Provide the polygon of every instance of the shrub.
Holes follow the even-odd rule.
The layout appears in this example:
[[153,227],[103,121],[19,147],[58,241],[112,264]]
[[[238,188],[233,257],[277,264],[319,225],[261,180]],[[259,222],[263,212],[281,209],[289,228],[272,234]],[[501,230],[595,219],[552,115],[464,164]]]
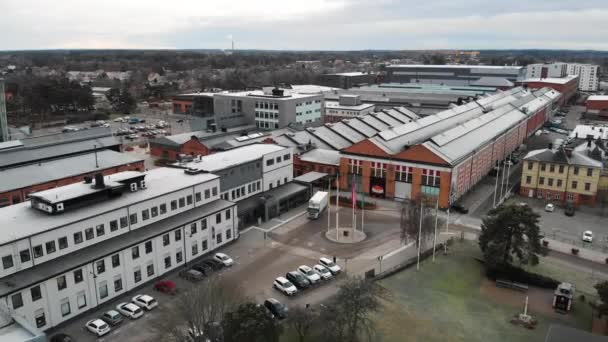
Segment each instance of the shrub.
[[549,245],[549,241],[545,240],[542,240],[542,242],[543,246],[547,247]]
[[580,250],[576,248],[572,248],[571,251],[572,254],[574,255],[578,255],[579,251]]
[[543,288],[554,289],[560,284],[560,282],[552,278],[534,273],[529,272],[521,268],[510,265],[500,265],[493,268],[486,269],[486,276],[493,280],[500,279],[504,279],[509,281],[516,282]]
[[605,263],[608,264],[608,256],[605,260]]

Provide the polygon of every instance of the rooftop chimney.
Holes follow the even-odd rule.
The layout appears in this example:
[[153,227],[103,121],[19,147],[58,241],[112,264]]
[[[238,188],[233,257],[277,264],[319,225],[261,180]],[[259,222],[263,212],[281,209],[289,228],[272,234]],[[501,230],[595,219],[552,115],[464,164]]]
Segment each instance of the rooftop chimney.
[[95,183],[94,188],[97,189],[101,189],[105,188],[103,173],[96,173],[95,176]]
[[566,147],[565,146],[564,151],[567,157],[571,157],[572,155],[572,151],[574,150],[570,147]]
[[90,176],[85,176],[84,179],[84,183],[87,184],[91,184],[92,182],[92,177]]

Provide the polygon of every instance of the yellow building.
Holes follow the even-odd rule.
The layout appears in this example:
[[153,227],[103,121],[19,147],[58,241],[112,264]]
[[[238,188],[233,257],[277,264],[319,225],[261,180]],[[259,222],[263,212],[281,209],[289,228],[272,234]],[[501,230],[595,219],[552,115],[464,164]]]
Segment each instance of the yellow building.
[[577,206],[581,204],[595,206],[598,189],[603,166],[602,162],[593,159],[582,152],[574,151],[570,148],[560,148],[556,150],[545,149],[530,151],[524,158],[520,188],[520,194],[523,196],[540,198],[553,202],[572,203]]

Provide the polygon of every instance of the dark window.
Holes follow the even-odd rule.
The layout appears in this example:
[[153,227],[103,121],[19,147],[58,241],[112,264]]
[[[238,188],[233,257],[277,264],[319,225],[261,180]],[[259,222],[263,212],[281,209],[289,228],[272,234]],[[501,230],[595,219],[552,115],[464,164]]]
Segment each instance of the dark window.
[[218,192],[217,187],[213,187],[212,190],[212,194],[213,196],[217,196]]
[[180,241],[181,239],[181,230],[179,229],[177,230],[175,230],[174,233],[175,237],[175,241]]
[[120,278],[114,280],[114,286],[115,292],[121,291],[123,287],[122,286],[122,279]]
[[141,281],[141,271],[142,270],[138,269],[134,271],[134,280],[136,283],[140,281]]
[[8,255],[3,257],[2,256],[2,260],[3,268],[6,269],[13,267],[14,264],[13,261],[12,255]]
[[285,154],[283,157],[284,160],[289,160],[291,156],[289,155],[291,154]]
[[192,255],[194,256],[198,254],[198,245],[195,241],[192,245]]
[[113,268],[120,266],[120,259],[119,254],[114,254],[116,255],[112,255],[111,259]]
[[164,260],[165,268],[170,268],[171,266],[171,258],[170,256],[166,256]]
[[58,239],[59,250],[60,249],[64,249],[68,247],[68,241],[67,237],[62,237]]
[[46,321],[44,311],[40,310],[42,311],[37,312],[35,316],[35,319],[37,328],[41,328],[45,326],[46,325]]
[[11,297],[13,309],[15,309],[19,308],[23,306],[23,300],[21,294],[22,293],[18,293],[11,296]]
[[229,209],[225,211],[225,215],[226,219],[227,220],[231,218],[231,210]]
[[196,223],[192,223],[191,226],[191,235],[193,235],[197,233],[197,225]]
[[167,209],[166,204],[162,204],[159,206],[160,212],[161,215],[166,213],[167,211]]
[[229,240],[231,239],[231,230],[229,229],[227,230],[226,231],[226,239]]
[[93,228],[89,228],[85,229],[85,234],[86,240],[90,240],[94,238],[94,232]]
[[216,237],[216,243],[218,244],[222,243],[222,236],[221,234],[217,234]]
[[28,250],[24,250],[20,251],[20,258],[22,263],[29,262],[31,260],[30,251]]
[[211,198],[210,197],[210,191],[211,190],[207,189],[204,191],[204,195],[205,199]]
[[58,290],[62,290],[66,288],[67,287],[66,278],[65,276],[61,276],[57,278],[56,277]]
[[36,301],[42,298],[42,296],[40,286],[35,286],[30,289],[32,301]]
[[146,254],[147,254],[151,253],[153,248],[152,247],[152,241],[147,241],[145,244],[145,250]]
[[579,173],[579,167],[574,167],[574,175],[578,175]]
[[38,258],[43,256],[43,250],[42,245],[36,245],[38,246],[34,246],[33,249],[34,258]]
[[64,301],[66,302],[61,303],[61,313],[63,317],[64,317],[70,314],[71,312],[70,305],[69,301]]
[[591,177],[593,173],[593,169],[591,168],[587,168],[587,176]]
[[164,236],[163,234],[163,246],[166,246],[170,244],[170,238],[169,234],[165,234]]
[[154,266],[153,264],[149,264],[148,266],[147,264],[147,275],[150,277],[154,275]]
[[77,232],[73,234],[74,242],[76,244],[81,244],[79,243],[83,242],[83,237],[82,232]]
[[203,240],[202,243],[202,251],[206,251],[208,247],[208,243],[207,240]]
[[178,263],[182,262],[183,255],[184,254],[180,251],[176,253],[176,263]]
[[196,192],[198,193],[195,193],[195,201],[198,202],[202,200],[202,197],[200,192]]
[[560,174],[564,172],[564,165],[559,165],[559,172]]
[[544,185],[544,177],[540,177],[539,180],[539,185]]
[[142,210],[142,220],[148,220],[150,217],[149,213],[149,209],[144,209],[146,210]]
[[78,269],[73,272],[74,281],[76,284],[81,282],[82,280],[83,282],[83,274],[82,269]]
[[112,220],[112,222],[111,220],[109,224],[110,228],[110,231],[113,232],[117,230],[118,230],[118,221],[116,220]]
[[96,232],[98,237],[101,236],[102,236],[106,233],[105,232],[104,224],[101,224],[96,226]]
[[55,241],[50,241],[45,244],[46,252],[48,254],[54,253],[56,250],[56,248]]
[[207,221],[206,219],[202,219],[201,222],[201,230],[203,230],[207,229]]
[[585,183],[585,191],[590,191],[591,184],[589,183]]
[[221,223],[222,219],[221,218],[221,213],[217,213],[219,214],[216,214],[216,224],[217,224]]
[[562,185],[562,181],[563,180],[559,179],[557,181],[557,187],[561,187]]
[[548,178],[548,186],[553,186],[553,178]]
[[554,164],[550,164],[549,169],[550,172],[554,172],[555,170],[555,166]]
[[541,171],[545,171],[546,169],[546,165],[545,163],[541,163],[540,166]]
[[132,259],[134,260],[138,258],[139,258],[139,247],[137,246],[133,247],[132,248]]
[[185,206],[185,198],[181,197],[183,198],[179,198],[179,207],[181,208]]
[[121,228],[125,228],[128,227],[128,219],[125,215],[125,217],[121,217],[120,220],[120,226]]
[[99,295],[102,300],[108,296],[108,291],[107,284],[108,283],[104,282],[99,286]]
[[530,184],[531,182],[531,176],[526,176],[526,184]]
[[188,195],[186,198],[186,201],[187,205],[191,205],[193,201],[193,199],[192,195]]
[[151,210],[151,216],[154,217],[158,216],[158,207],[154,206],[156,207],[152,207]]
[[269,159],[266,161],[266,165],[269,166],[273,165],[274,163],[274,159]]
[[171,208],[171,210],[176,210],[177,208],[177,200],[173,200],[170,202]]
[[577,187],[577,181],[573,181],[572,184],[572,189],[576,189]]
[[130,215],[130,224],[133,225],[137,223],[137,213],[134,213]]
[[96,266],[97,274],[101,274],[105,272],[105,262],[104,260],[100,260],[96,262]]

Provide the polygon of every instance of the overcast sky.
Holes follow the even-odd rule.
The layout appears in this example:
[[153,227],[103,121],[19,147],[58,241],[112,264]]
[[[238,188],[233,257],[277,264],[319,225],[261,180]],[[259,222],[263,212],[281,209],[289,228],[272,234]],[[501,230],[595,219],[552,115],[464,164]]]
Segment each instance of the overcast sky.
[[237,48],[256,49],[339,50],[382,49],[439,49],[443,48],[476,49],[551,48],[608,50],[608,0],[340,0],[100,0],[96,1],[76,0],[0,0],[0,50],[75,48],[229,48],[232,36]]

